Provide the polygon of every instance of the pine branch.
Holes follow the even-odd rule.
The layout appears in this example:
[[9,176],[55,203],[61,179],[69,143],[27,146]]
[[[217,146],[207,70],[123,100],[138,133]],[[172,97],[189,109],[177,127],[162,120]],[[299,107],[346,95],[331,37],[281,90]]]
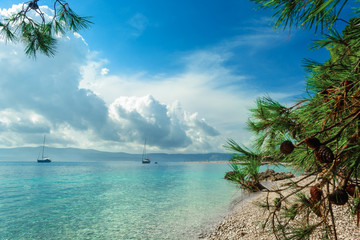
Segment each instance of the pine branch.
[[315,33],[319,27],[322,32],[325,28],[330,30],[334,24],[339,17],[343,9],[348,2],[349,1],[345,0],[340,8],[336,8],[339,3],[339,0],[316,1],[293,0],[250,0],[257,4],[259,9],[271,9],[275,12],[273,16],[276,20],[274,24],[275,28],[283,26],[284,30],[287,27],[299,27],[307,29],[315,28]]
[[[69,6],[66,2],[59,0],[54,0],[54,14],[51,21],[46,22],[44,13],[38,5],[38,0],[34,0],[23,3],[22,9],[18,12],[0,23],[0,37],[4,38],[6,41],[13,42],[19,41],[25,44],[25,54],[30,57],[36,58],[38,51],[49,57],[53,57],[56,53],[57,37],[58,33],[64,35],[68,31],[76,32],[84,29],[88,29],[92,23],[89,17],[83,17],[76,14]],[[38,21],[33,19],[28,15],[32,12],[36,12],[42,20]]]

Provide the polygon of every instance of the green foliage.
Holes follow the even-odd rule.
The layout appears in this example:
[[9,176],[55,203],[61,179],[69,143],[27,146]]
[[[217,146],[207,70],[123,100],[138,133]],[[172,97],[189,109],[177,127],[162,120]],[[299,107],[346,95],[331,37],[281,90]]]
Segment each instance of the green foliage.
[[[296,169],[305,173],[305,177],[293,182],[289,186],[275,190],[268,191],[277,194],[276,202],[268,201],[265,205],[269,212],[269,217],[265,224],[270,223],[277,239],[310,239],[315,230],[322,235],[322,239],[337,239],[336,224],[336,217],[332,209],[332,205],[336,204],[349,209],[348,216],[356,215],[358,223],[360,219],[359,191],[360,187],[360,23],[359,8],[355,10],[351,19],[347,20],[340,17],[345,6],[352,1],[330,0],[250,0],[262,8],[274,9],[275,27],[283,26],[284,28],[294,26],[306,29],[320,29],[323,34],[321,38],[314,41],[311,48],[315,50],[325,48],[330,51],[330,57],[327,62],[321,63],[308,59],[303,62],[304,67],[308,74],[306,81],[306,89],[307,97],[296,102],[292,106],[287,107],[266,96],[257,100],[255,108],[250,109],[249,130],[253,132],[255,136],[254,147],[255,153],[238,145],[233,141],[228,141],[228,149],[238,153],[233,159],[247,163],[248,168],[240,176],[256,179],[252,173],[265,158],[277,162],[286,162]],[[308,190],[314,183],[322,194],[316,196]],[[335,28],[337,20],[346,23],[346,27],[340,30]],[[291,142],[296,148],[290,150],[286,149],[287,144],[280,145],[286,140]],[[351,186],[352,191],[346,190]]]
[[305,28],[310,28],[315,27],[317,31],[319,26],[322,30],[331,28],[334,24],[340,15],[344,7],[348,1],[332,0],[311,0],[307,1],[301,0],[249,0],[255,3],[261,8],[269,8],[274,10],[274,17],[277,18],[275,22],[275,27],[284,26],[284,28],[288,26],[293,26]]
[[261,165],[261,160],[260,156],[245,147],[242,147],[235,142],[234,140],[230,139],[228,140],[228,144],[226,147],[231,150],[235,153],[231,160],[233,163],[233,165],[238,165],[242,166],[241,170],[237,170],[243,172],[244,178],[245,180],[249,180],[258,181],[258,177],[259,169]]
[[264,188],[259,182],[259,169],[261,165],[261,156],[258,155],[245,147],[243,147],[238,144],[233,140],[229,139],[225,148],[226,148],[234,153],[233,157],[230,161],[230,165],[234,173],[230,179],[231,180],[235,181],[241,185],[244,189],[252,191],[256,191],[260,190]]
[[250,109],[251,116],[248,123],[249,130],[257,134],[256,135],[255,145],[258,150],[262,149],[275,150],[278,145],[289,136],[296,136],[297,132],[299,131],[299,127],[292,116],[289,108],[287,108],[276,101],[267,96],[262,98],[257,99],[256,108]]
[[283,213],[283,215],[286,219],[287,218],[291,220],[294,220],[297,215],[299,211],[299,205],[295,203],[296,204],[291,205],[288,209],[287,207]]
[[286,236],[285,237],[290,240],[291,239],[301,240],[310,239],[311,234],[313,233],[317,226],[318,225],[303,225],[305,226],[300,226],[300,227],[296,229],[291,233]]
[[[56,54],[57,36],[64,34],[68,31],[72,31],[76,32],[88,28],[92,23],[89,17],[82,17],[76,14],[69,6],[67,2],[60,0],[54,0],[54,14],[50,20],[46,20],[44,14],[37,3],[40,0],[35,0],[24,3],[21,10],[11,16],[0,21],[0,37],[1,37],[10,42],[22,42],[25,46],[25,53],[30,57],[36,58],[37,51],[48,56],[53,56]],[[40,21],[30,17],[30,13],[34,13],[39,16]]]
[[[54,21],[58,22],[59,23],[63,23],[68,29],[76,32],[81,30],[83,29],[87,29],[92,22],[90,20],[89,22],[89,17],[82,17],[78,15],[71,9],[67,3],[64,3],[60,1],[55,1],[60,4],[59,5],[59,6],[56,13],[55,14],[56,16]],[[61,25],[58,25],[57,28],[61,28]]]
[[225,178],[229,180],[237,183],[241,183],[241,182],[245,181],[246,175],[246,174],[238,165],[234,163],[230,163],[230,167],[232,168],[232,171],[227,173],[225,177]]

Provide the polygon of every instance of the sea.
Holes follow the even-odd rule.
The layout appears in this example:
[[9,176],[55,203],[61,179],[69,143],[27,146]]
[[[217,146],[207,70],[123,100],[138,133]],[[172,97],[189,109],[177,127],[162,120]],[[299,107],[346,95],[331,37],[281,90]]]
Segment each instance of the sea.
[[155,239],[196,239],[210,229],[231,211],[232,207],[244,197],[244,193],[234,184],[224,179],[224,174],[231,169],[228,164],[216,163],[203,163],[187,162],[163,162],[147,164],[133,161],[95,161],[38,163],[34,162],[0,162],[0,239]]

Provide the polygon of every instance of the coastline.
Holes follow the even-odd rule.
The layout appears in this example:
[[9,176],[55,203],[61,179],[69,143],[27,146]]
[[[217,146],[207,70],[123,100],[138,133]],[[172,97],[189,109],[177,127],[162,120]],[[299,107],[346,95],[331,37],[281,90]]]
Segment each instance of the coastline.
[[[233,163],[237,164],[241,164],[245,162],[238,162],[226,160],[218,160],[214,161],[210,160],[205,160],[203,161],[182,161],[185,163],[211,163],[226,164],[224,163],[229,164]],[[279,164],[281,163],[269,162],[262,162],[261,165],[270,165],[274,164],[285,165],[288,163],[283,163]]]
[[229,163],[231,162],[227,160],[228,161],[224,160],[223,161],[221,160],[212,161],[208,160],[203,160],[205,161],[182,161],[185,163],[216,163],[220,164]]
[[[268,216],[267,212],[260,208],[257,204],[266,200],[267,192],[262,192],[260,193],[255,193],[255,195],[239,201],[233,209],[223,220],[213,227],[211,231],[200,235],[199,238],[209,240],[228,240],[235,239],[262,240],[276,239],[268,225],[264,230],[262,226],[265,222]],[[347,218],[349,216],[345,214],[349,207],[339,206],[334,206],[334,214],[336,217],[336,222],[338,238],[339,239],[353,240],[360,239],[360,227],[356,226],[356,217]],[[279,187],[283,184],[289,181],[288,179],[269,183],[269,187],[274,189]],[[316,240],[321,239],[316,233],[311,239]],[[270,196],[270,199],[274,199],[276,196]],[[291,180],[297,179],[301,177],[296,177]]]
[[240,196],[232,200],[229,204],[228,208],[221,215],[221,216],[216,217],[215,221],[210,221],[208,222],[212,222],[195,235],[199,239],[205,240],[210,239],[214,239],[208,237],[212,236],[216,231],[217,233],[217,228],[230,216],[236,213],[237,212],[239,207],[251,204],[252,201],[254,201],[264,193],[262,192],[257,192],[253,193],[243,192],[243,190],[239,189],[239,191],[242,191]]

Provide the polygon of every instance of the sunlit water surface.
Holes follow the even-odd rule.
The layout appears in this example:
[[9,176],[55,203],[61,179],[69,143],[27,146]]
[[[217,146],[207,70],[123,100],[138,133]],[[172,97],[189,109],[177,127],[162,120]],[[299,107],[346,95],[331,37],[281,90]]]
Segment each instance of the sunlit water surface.
[[0,162],[0,239],[197,239],[199,234],[219,221],[227,212],[233,202],[238,200],[241,193],[235,185],[223,179],[224,173],[231,169],[227,164],[174,162],[144,165],[138,162],[122,161],[102,161],[97,162],[53,162],[49,164],[32,162]]

